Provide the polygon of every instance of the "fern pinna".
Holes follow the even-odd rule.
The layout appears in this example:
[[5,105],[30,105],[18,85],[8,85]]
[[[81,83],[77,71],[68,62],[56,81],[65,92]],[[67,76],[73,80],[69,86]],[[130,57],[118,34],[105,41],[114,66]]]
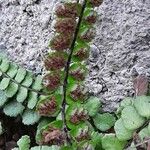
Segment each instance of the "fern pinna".
[[[82,2],[68,2],[60,4],[56,7],[55,13],[57,18],[54,27],[57,33],[55,37],[51,40],[50,44],[51,50],[47,56],[44,62],[47,73],[44,78],[44,84],[47,90],[50,94],[50,96],[42,97],[37,106],[37,110],[41,116],[50,117],[56,117],[55,122],[50,120],[48,124],[40,126],[37,133],[37,142],[41,144],[52,145],[68,146],[75,145],[81,149],[86,149],[89,147],[95,148],[94,140],[96,140],[97,134],[94,129],[90,123],[90,117],[95,116],[98,112],[101,104],[98,99],[93,97],[89,97],[88,93],[84,86],[84,79],[87,73],[86,60],[89,56],[90,48],[89,44],[94,37],[95,31],[93,25],[96,21],[96,12],[94,11],[94,7],[98,7],[102,2],[101,0],[85,0]],[[114,120],[112,115],[110,116],[111,120]]]
[[36,76],[31,72],[28,71],[21,67],[20,67],[14,63],[10,62],[7,57],[2,54],[0,56],[0,107],[3,108],[3,112],[7,115],[11,117],[15,117],[19,115],[23,116],[22,117],[22,122],[26,125],[30,125],[35,123],[38,122],[38,121],[40,117],[36,111],[35,112],[36,105],[38,101],[38,97],[42,94],[44,93],[40,92],[42,88],[42,76],[38,75],[39,76]]

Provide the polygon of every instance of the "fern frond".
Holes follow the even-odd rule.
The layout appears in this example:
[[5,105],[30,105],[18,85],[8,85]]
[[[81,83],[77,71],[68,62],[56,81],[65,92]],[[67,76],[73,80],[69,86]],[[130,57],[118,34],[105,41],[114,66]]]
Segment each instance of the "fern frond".
[[27,108],[32,110],[30,112],[26,111],[23,114],[23,123],[28,124],[32,124],[38,121],[34,119],[33,121],[32,118],[30,123],[26,120],[27,116],[30,118],[31,118],[31,114],[35,117],[37,115],[33,115],[35,113],[35,109],[34,109],[38,101],[39,96],[46,93],[41,92],[42,88],[42,77],[41,75],[35,76],[34,74],[15,64],[10,62],[6,57],[3,57],[0,53],[0,107],[3,107],[3,110],[5,114],[12,117],[16,117],[18,115],[22,114],[23,110]]

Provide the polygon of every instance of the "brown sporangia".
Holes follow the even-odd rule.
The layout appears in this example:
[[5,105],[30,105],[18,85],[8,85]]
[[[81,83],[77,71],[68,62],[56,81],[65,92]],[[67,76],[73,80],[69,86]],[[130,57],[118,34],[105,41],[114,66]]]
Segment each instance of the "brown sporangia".
[[74,101],[75,101],[79,100],[84,101],[86,97],[86,93],[83,93],[84,88],[83,90],[80,86],[77,86],[77,87],[74,91],[70,92],[71,99],[72,97]]
[[84,18],[87,23],[92,24],[96,23],[97,16],[96,12],[92,11],[94,12],[92,13],[88,16]]
[[72,71],[71,70],[70,75],[74,77],[75,79],[79,81],[83,81],[85,78],[85,72],[79,69],[78,70]]
[[38,113],[42,116],[50,116],[56,112],[57,108],[57,104],[56,100],[54,96],[52,96],[49,100],[44,102],[45,103],[41,103],[39,104],[37,109]]
[[76,125],[80,123],[82,121],[84,121],[88,119],[88,115],[87,111],[83,109],[83,110],[76,109],[73,114],[72,114],[70,118],[70,122]]
[[89,51],[87,49],[83,48],[81,48],[81,49],[74,53],[75,58],[76,57],[81,61],[82,61],[88,58],[89,56]]
[[64,19],[60,18],[62,19],[58,19],[57,18],[56,23],[54,27],[56,30],[56,32],[63,33],[70,35],[71,35],[75,32],[76,26],[76,20],[72,18],[62,18]]
[[57,17],[64,18],[77,18],[75,17],[79,16],[81,8],[80,4],[74,3],[65,3],[63,4],[59,4],[57,7],[55,12],[56,12]]
[[61,52],[69,48],[70,48],[71,43],[72,39],[72,37],[67,35],[62,34],[61,36],[61,34],[56,36],[51,40],[50,45],[52,50],[60,51]]
[[90,136],[88,130],[82,129],[79,134],[76,138],[77,141],[79,142],[85,140],[89,140],[90,138]]
[[97,7],[101,5],[103,1],[104,0],[90,0],[90,4],[94,7]]
[[42,133],[43,141],[42,143],[48,145],[60,145],[60,146],[64,144],[65,138],[63,131],[57,128],[51,127],[50,126],[48,130],[44,130]]
[[90,41],[94,38],[95,34],[95,33],[93,28],[89,29],[88,29],[80,35],[80,39],[81,39],[87,42],[92,42]]
[[56,73],[50,73],[44,76],[43,80],[43,84],[47,89],[51,91],[55,90],[59,85],[60,87],[61,82],[61,78],[60,73],[59,75],[56,71]]
[[44,63],[46,70],[53,70],[51,71],[62,69],[64,66],[65,68],[66,62],[66,60],[63,55],[58,54],[56,55],[53,54],[52,56],[47,56],[44,61]]

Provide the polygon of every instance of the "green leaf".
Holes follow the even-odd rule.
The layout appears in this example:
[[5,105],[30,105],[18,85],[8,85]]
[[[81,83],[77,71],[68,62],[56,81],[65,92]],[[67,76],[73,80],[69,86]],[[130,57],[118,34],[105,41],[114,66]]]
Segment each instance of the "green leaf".
[[123,109],[121,117],[123,121],[123,123],[126,129],[127,128],[129,130],[134,130],[140,127],[141,125],[142,127],[142,125],[145,121],[145,119],[139,115],[135,108],[132,106],[128,106]]
[[30,87],[33,81],[33,74],[31,72],[27,72],[27,73],[24,80],[23,79],[22,85],[28,87]]
[[11,117],[15,117],[22,113],[24,109],[24,106],[20,103],[14,101],[12,102],[11,102],[6,105],[5,106],[3,110],[6,115]]
[[38,122],[40,118],[40,117],[37,113],[36,111],[27,109],[23,114],[22,117],[23,121],[22,119],[23,124],[28,125],[32,125]]
[[39,91],[42,89],[42,77],[43,76],[39,75],[35,78],[34,84],[33,82],[32,88]]
[[10,82],[10,79],[8,78],[3,78],[1,82],[0,83],[0,90],[5,90],[8,86]]
[[100,109],[101,103],[99,99],[95,97],[90,97],[87,101],[86,105],[85,103],[85,108],[88,112],[89,116],[93,117],[94,116],[97,114]]
[[36,146],[31,148],[31,150],[60,150],[60,147],[54,145],[52,146]]
[[24,79],[26,75],[26,70],[25,69],[20,67],[18,70],[17,74],[15,78],[15,80],[19,83],[21,83]]
[[125,141],[131,139],[133,134],[134,130],[132,131],[125,128],[123,122],[121,118],[118,120],[117,120],[114,127],[117,138],[121,141]]
[[83,107],[84,106],[78,103],[77,104],[71,105],[70,104],[66,111],[66,119],[68,128],[73,129],[78,125],[86,124],[85,123],[85,121],[81,120],[77,121],[79,122],[74,123],[70,121],[70,120],[72,116],[77,110],[79,112],[84,111],[82,112],[86,111],[84,112],[87,113],[86,109],[85,111]]
[[16,64],[10,63],[10,66],[7,72],[7,74],[10,78],[14,78],[17,73],[18,69],[18,66]]
[[30,144],[31,140],[30,142],[30,137],[26,135],[24,136],[20,137],[22,138],[17,142],[18,147],[19,145],[19,150],[29,150],[30,148]]
[[[41,98],[38,102],[37,106],[37,110],[40,114],[42,116],[52,117],[56,117],[57,116],[61,109],[60,106],[61,108],[62,99],[62,95],[58,94],[54,94],[56,95],[52,95]],[[43,106],[45,110],[43,114],[43,112],[40,112],[41,108],[43,109]],[[49,105],[49,104],[51,105],[50,103],[52,102],[53,104],[50,110]]]
[[[78,139],[75,139],[83,133],[88,133],[89,136],[90,134],[89,127],[85,124],[80,124],[82,125],[78,125],[70,131],[70,135],[76,140]],[[80,142],[83,141],[82,139]],[[87,139],[88,141],[88,138]],[[85,140],[85,139],[84,138],[84,140]]]
[[91,142],[92,144],[95,148],[95,150],[102,150],[102,142],[101,142],[103,135],[97,132],[92,132],[91,135]]
[[145,139],[150,137],[150,133],[148,129],[148,127],[146,127],[139,132],[139,136],[142,141]]
[[102,146],[104,150],[124,150],[124,145],[125,147],[126,142],[120,141],[115,137],[115,134],[105,134],[105,135],[102,139]]
[[27,106],[29,109],[33,109],[36,105],[38,100],[38,94],[34,92],[30,92],[28,98],[28,102]]
[[114,124],[115,122],[115,118],[112,114],[106,113],[102,114],[98,114],[93,118],[95,126],[100,130],[102,131],[106,131],[111,128]]
[[6,96],[4,91],[0,90],[0,107],[2,107],[7,101],[8,100]]
[[47,128],[45,127],[53,121],[55,120],[52,118],[41,118],[43,119],[39,121],[41,122],[39,122],[37,127],[36,138],[35,136],[36,140],[36,143],[40,143],[40,142],[42,139],[41,132],[42,128]]
[[5,59],[2,59],[2,63],[0,64],[0,68],[1,72],[6,72],[9,68],[9,60],[8,62],[7,58],[3,58]]
[[6,96],[10,98],[11,97],[12,97],[17,93],[18,89],[18,85],[16,83],[12,82],[11,82],[5,91]]
[[121,101],[119,108],[117,110],[117,114],[120,114],[123,109],[127,106],[128,106],[132,105],[134,98],[129,97],[125,98],[125,99]]
[[28,90],[26,88],[22,87],[21,86],[17,94],[16,100],[21,103],[24,102],[25,98],[26,99],[28,95]]
[[138,113],[142,116],[148,118],[150,117],[150,96],[140,96],[136,98],[134,102],[134,105]]

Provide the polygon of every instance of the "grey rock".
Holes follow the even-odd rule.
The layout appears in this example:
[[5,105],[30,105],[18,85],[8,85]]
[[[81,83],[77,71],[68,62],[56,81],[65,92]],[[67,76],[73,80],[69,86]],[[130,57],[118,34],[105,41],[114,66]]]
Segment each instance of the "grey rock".
[[[88,63],[89,73],[86,79],[86,85],[90,93],[100,98],[103,104],[103,110],[108,111],[113,111],[117,108],[119,103],[124,97],[134,95],[133,84],[133,76],[140,74],[145,74],[150,77],[150,25],[150,0],[104,0],[103,4],[97,9],[99,17],[96,26],[97,34],[91,48],[91,54]],[[11,59],[28,69],[38,73],[43,70],[42,64],[43,56],[49,49],[48,44],[53,35],[51,24],[53,20],[54,5],[59,1],[57,0],[18,0],[0,0],[0,45],[5,45]]]

